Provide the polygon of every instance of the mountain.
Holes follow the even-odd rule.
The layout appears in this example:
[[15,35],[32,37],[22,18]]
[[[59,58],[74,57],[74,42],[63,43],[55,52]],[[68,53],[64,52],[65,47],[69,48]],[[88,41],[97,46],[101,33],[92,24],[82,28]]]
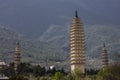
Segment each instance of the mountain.
[[[53,64],[57,62],[63,62],[68,56],[68,54],[64,51],[61,49],[59,49],[55,46],[53,46],[47,43],[43,42],[30,40],[26,38],[22,35],[8,28],[2,27],[0,27],[0,52],[1,56],[0,59],[6,61],[7,63],[12,62],[13,62],[13,57],[15,52],[14,48],[15,50],[16,42],[18,42],[19,41],[21,45],[21,58],[23,62],[37,63],[44,64],[45,64],[46,60],[50,62],[49,63]],[[61,56],[61,54],[63,55],[65,56]]]
[[[113,59],[113,55],[117,53],[120,53],[120,47],[119,49],[120,43],[120,35],[119,37],[120,31],[120,15],[119,17],[120,12],[119,7],[120,9],[120,0],[92,0],[94,1],[86,0],[0,0],[0,24],[5,25],[4,27],[0,27],[0,52],[2,56],[2,60],[3,59],[9,62],[13,60],[14,49],[15,47],[16,41],[20,41],[22,48],[22,57],[23,61],[37,62],[44,63],[45,63],[45,61],[55,62],[59,61],[61,62],[66,61],[66,63],[68,63],[69,47],[69,26],[74,15],[75,10],[78,10],[79,16],[84,24],[85,25],[86,45],[86,50],[87,58],[100,58],[101,51],[101,47],[102,47],[104,42],[105,42],[110,56],[109,57]],[[10,26],[10,30],[8,27],[6,30],[6,26]]]
[[[11,29],[3,27],[0,27],[0,46],[1,60],[3,60],[7,62],[11,62],[13,61],[14,51],[16,44],[17,41],[19,40],[21,44],[21,57],[22,61],[33,63],[39,63],[43,65],[47,62],[49,63],[49,65],[53,64],[57,64],[56,62],[60,62],[62,64],[58,64],[65,67],[69,65],[69,27],[68,25],[64,26],[52,25],[39,39],[41,41],[27,39],[26,37],[16,32]],[[101,64],[97,64],[96,61],[99,62],[101,55],[101,49],[103,46],[104,41],[108,50],[109,58],[110,60],[114,60],[116,57],[117,53],[120,53],[120,32],[120,28],[119,26],[107,25],[109,26],[101,25],[93,25],[89,26],[85,26],[86,50],[86,54],[87,62],[89,66],[97,65],[99,66]],[[91,62],[90,60],[96,60]]]
[[[120,32],[120,26],[118,25],[114,26],[116,25],[86,25],[84,29],[85,29],[86,51],[86,53],[87,57],[100,59],[101,58],[101,54],[102,50],[101,52],[104,43],[105,43],[108,50],[109,58],[111,59],[115,59],[116,57],[114,56],[118,54],[119,52],[120,54],[120,34],[119,36]],[[69,31],[70,27],[68,25],[64,26],[63,26],[54,25],[49,28],[48,29],[40,38],[39,40],[42,41],[46,41],[44,42],[50,43],[54,45],[57,45],[64,50],[69,52]]]
[[120,25],[120,15],[119,17],[120,12],[119,7],[120,9],[120,4],[119,6],[120,1],[118,0],[92,0],[94,1],[86,0],[47,0],[0,0],[0,23],[3,24],[7,25],[11,27],[20,33],[30,38],[37,38],[41,36],[51,25],[54,25],[65,26],[65,24],[70,23],[71,20],[74,15],[74,11],[77,9],[79,13],[82,20],[83,20],[84,24],[102,24],[106,25],[111,24],[116,25]]
[[64,26],[55,25],[51,25],[47,30],[47,31],[43,33],[43,34],[40,38],[39,40],[42,41],[46,41],[44,42],[50,43],[56,45],[57,45],[61,48],[67,45],[68,45],[69,41],[69,26],[68,25]]

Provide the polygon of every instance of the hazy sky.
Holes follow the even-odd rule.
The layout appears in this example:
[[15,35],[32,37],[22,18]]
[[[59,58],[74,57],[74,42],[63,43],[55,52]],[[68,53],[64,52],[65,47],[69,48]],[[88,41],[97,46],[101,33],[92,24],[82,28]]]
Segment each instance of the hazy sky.
[[[29,34],[34,36],[38,34],[38,35],[42,33],[44,31],[50,26],[54,24],[57,25],[63,25],[70,24],[72,19],[74,15],[75,10],[78,10],[80,18],[81,18],[84,24],[90,24],[109,25],[109,24],[116,25],[120,25],[120,0],[0,0],[0,23],[3,24],[10,26],[15,29],[20,31],[22,33]],[[35,35],[31,34],[33,33],[37,33]]]

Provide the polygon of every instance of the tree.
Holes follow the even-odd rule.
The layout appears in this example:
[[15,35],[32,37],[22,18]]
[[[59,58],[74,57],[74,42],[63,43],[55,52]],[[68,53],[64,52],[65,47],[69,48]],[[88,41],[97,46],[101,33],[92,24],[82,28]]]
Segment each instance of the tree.
[[70,73],[69,73],[66,78],[66,80],[74,80],[74,78],[72,74]]
[[113,65],[112,65],[108,67],[104,68],[98,72],[98,77],[103,79],[104,80],[120,80],[120,75],[119,77],[120,73],[120,64],[115,64]]
[[11,80],[28,80],[28,79],[21,75],[16,75],[18,76],[12,76],[8,79]]
[[33,69],[33,74],[36,76],[41,76],[45,75],[46,71],[44,66],[42,69],[42,67],[38,65],[39,66],[34,66]]
[[2,69],[2,73],[9,77],[10,76],[11,76],[15,75],[14,70],[14,63],[10,63],[10,65],[3,68]]
[[64,77],[62,73],[60,72],[56,72],[53,78],[53,80],[64,80]]

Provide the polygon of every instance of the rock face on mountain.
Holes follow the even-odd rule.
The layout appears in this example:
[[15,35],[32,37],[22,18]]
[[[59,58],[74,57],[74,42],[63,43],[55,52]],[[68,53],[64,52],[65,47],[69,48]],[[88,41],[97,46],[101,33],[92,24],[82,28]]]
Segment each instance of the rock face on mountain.
[[[58,48],[48,44],[48,43],[37,41],[29,40],[27,39],[23,36],[9,29],[3,28],[5,27],[0,27],[0,55],[1,55],[0,59],[5,61],[8,62],[12,62],[13,60],[13,56],[15,52],[15,50],[16,42],[19,41],[21,45],[21,57],[22,61],[25,61],[33,63],[45,63],[46,60],[49,60],[49,62],[58,62],[56,61],[60,62],[66,60],[66,59],[68,55],[66,52],[61,49],[58,49]],[[65,56],[60,56],[63,55]]]
[[[103,45],[105,42],[108,50],[108,53],[110,58],[113,59],[112,55],[113,56],[116,56],[114,55],[120,52],[119,48],[120,50],[120,34],[119,36],[120,32],[120,26],[116,25],[117,26],[111,25],[88,25],[90,26],[86,25],[84,30],[85,30],[86,46],[86,54],[90,57],[96,58],[100,58],[102,50]],[[58,45],[58,47],[62,48],[64,50],[69,52],[69,28],[71,27],[65,26],[60,26],[54,25],[50,27],[40,38],[41,41],[44,41],[50,43],[54,45]]]

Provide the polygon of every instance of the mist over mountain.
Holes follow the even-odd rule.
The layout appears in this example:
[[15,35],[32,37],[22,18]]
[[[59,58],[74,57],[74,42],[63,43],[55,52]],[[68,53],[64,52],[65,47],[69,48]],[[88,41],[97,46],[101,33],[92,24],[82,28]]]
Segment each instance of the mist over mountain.
[[73,18],[75,9],[76,11],[77,9],[79,13],[82,20],[84,24],[102,24],[106,25],[107,24],[120,25],[120,15],[119,17],[120,11],[119,12],[120,4],[119,6],[120,1],[118,0],[92,0],[94,1],[86,0],[47,0],[0,0],[0,23],[3,24],[7,25],[11,27],[22,34],[26,35],[28,37],[33,38],[37,38],[41,36],[51,25],[58,25],[63,26],[66,24],[70,24],[72,18]]

